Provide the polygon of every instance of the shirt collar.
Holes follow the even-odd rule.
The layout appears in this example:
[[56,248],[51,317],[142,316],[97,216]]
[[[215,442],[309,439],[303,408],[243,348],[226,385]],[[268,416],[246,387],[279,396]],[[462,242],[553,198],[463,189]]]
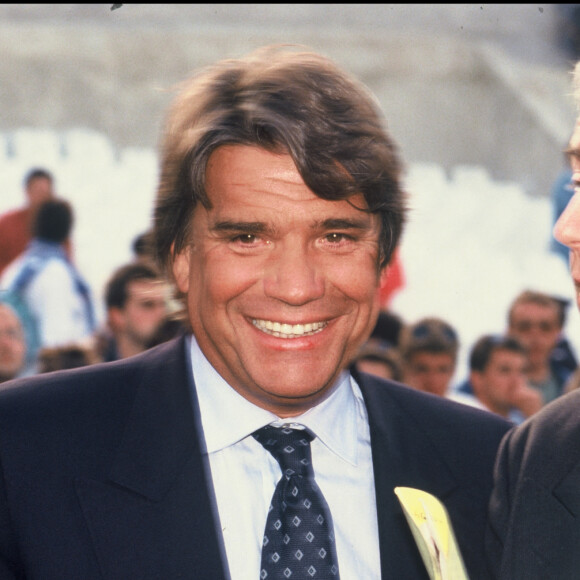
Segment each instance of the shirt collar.
[[241,395],[227,383],[209,362],[202,352],[195,338],[191,335],[189,348],[194,379],[199,403],[206,446],[208,453],[217,452],[240,441],[264,425],[271,424],[279,425],[296,423],[311,429],[325,446],[344,460],[356,466],[358,437],[357,421],[361,419],[360,407],[363,403],[358,387],[349,373],[345,371],[340,375],[330,396],[316,406],[299,416],[288,419],[281,419],[271,412],[256,406]]

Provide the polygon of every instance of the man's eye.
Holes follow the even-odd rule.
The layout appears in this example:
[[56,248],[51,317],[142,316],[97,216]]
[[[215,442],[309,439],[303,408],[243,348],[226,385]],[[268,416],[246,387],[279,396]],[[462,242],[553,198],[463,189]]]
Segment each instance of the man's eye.
[[338,243],[343,241],[353,239],[343,233],[335,232],[333,232],[326,235],[326,240],[329,242],[334,243]]
[[240,234],[234,237],[232,241],[237,242],[244,244],[252,244],[256,242],[257,238],[256,234],[245,233],[244,234]]

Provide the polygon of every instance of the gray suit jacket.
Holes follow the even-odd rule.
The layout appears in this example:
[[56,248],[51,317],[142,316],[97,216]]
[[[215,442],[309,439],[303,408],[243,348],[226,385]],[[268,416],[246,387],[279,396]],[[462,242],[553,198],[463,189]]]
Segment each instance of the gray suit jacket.
[[490,505],[490,524],[487,535],[487,550],[494,577],[504,580],[577,580],[580,576],[580,390],[558,398],[522,425],[510,432],[502,443],[496,467],[496,482]]
[[[130,359],[29,378],[0,393],[0,580],[22,578],[38,580],[175,580],[224,580],[229,577],[200,425],[199,412],[183,339],[174,340]],[[450,513],[472,579],[485,578],[483,541],[493,462],[499,441],[510,425],[493,415],[367,376],[358,378],[368,407],[377,499],[382,578],[397,580],[428,578],[393,489],[397,485],[419,487],[442,498]]]

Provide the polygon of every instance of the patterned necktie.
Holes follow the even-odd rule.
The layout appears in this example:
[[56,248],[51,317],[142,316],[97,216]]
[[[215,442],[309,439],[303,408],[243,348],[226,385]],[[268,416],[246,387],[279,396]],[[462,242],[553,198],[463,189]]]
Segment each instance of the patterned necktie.
[[282,470],[282,476],[275,489],[267,519],[263,541],[260,580],[301,580],[305,579],[338,580],[339,576],[332,519],[327,503],[315,482],[311,459],[310,441],[315,437],[308,431],[285,427],[281,428],[266,426],[256,431],[253,435],[277,460]]

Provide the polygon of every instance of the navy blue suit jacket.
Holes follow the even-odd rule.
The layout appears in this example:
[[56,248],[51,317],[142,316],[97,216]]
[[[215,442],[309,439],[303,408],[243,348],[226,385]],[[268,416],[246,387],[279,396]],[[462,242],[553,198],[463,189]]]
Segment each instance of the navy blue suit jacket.
[[[0,394],[0,580],[20,578],[39,580],[179,580],[226,580],[228,576],[203,441],[184,339],[176,339],[130,359],[23,379]],[[499,441],[510,425],[493,415],[367,376],[358,377],[369,415],[378,511],[382,579],[427,579],[427,575],[393,489],[397,486],[413,486],[437,495],[448,508],[472,580],[485,577],[483,542],[488,498],[492,482],[492,466]]]
[[490,525],[487,539],[489,560],[493,571],[492,577],[504,580],[577,580],[580,576],[580,416],[580,389],[556,399],[527,421],[509,433],[501,444],[496,470],[496,483],[490,506]]

